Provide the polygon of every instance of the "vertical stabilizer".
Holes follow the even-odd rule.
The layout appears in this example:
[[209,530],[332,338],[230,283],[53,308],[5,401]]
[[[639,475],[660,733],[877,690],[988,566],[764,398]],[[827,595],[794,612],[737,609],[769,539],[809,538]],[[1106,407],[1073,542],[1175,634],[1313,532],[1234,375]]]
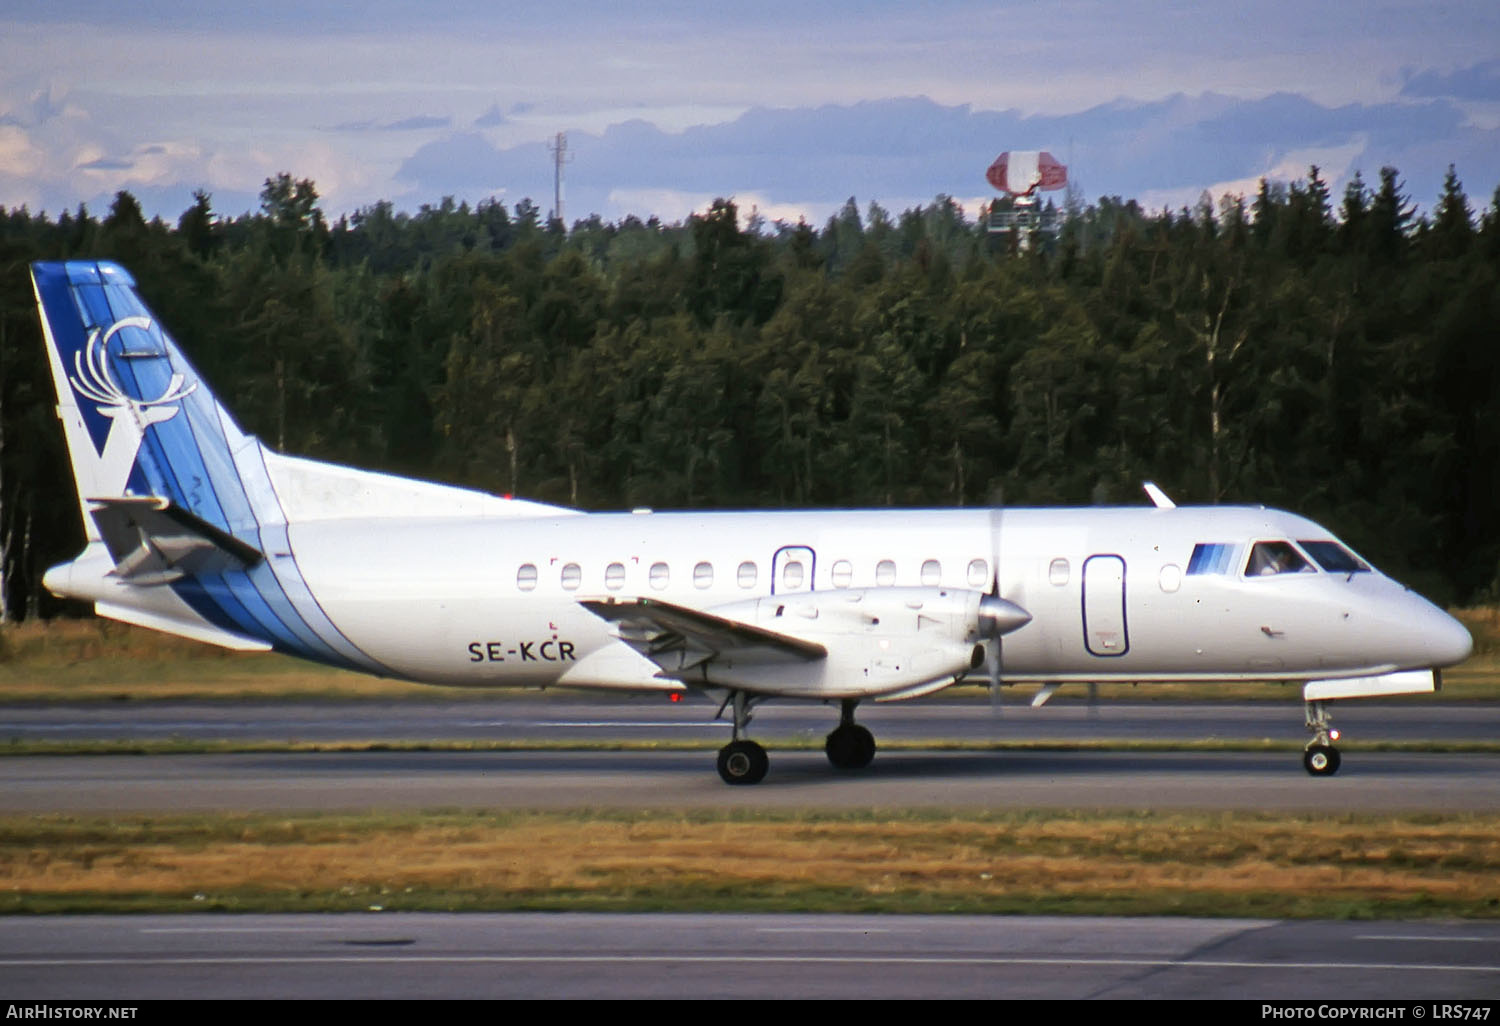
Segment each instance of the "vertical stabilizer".
[[378,673],[386,670],[354,646],[322,612],[301,574],[261,443],[243,433],[140,298],[130,274],[111,262],[34,263],[33,281],[89,546],[73,563],[50,570],[45,581],[60,594],[95,602],[99,614],[236,647],[270,647],[319,661]]
[[88,539],[99,540],[99,531],[91,516],[89,500],[137,496],[156,496],[231,534],[253,533],[260,515],[274,515],[272,495],[257,497],[246,486],[237,458],[260,463],[259,443],[245,437],[138,295],[131,275],[114,263],[78,262],[33,264],[33,280],[47,344],[49,360]]
[[379,673],[390,672],[348,640],[322,609],[300,569],[292,528],[306,521],[387,516],[417,518],[556,515],[568,511],[435,484],[282,456],[243,432],[141,299],[130,274],[111,262],[34,263],[32,275],[89,546],[77,560],[48,572],[44,582],[58,594],[94,602],[100,614],[238,647],[266,646],[322,662]]

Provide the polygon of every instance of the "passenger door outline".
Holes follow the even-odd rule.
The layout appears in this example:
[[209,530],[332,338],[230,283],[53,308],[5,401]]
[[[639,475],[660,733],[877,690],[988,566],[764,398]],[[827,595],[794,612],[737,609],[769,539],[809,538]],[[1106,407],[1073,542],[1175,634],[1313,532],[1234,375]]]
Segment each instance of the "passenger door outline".
[[1124,558],[1116,554],[1096,554],[1085,559],[1082,570],[1082,625],[1086,650],[1094,656],[1111,658],[1125,655],[1129,649],[1128,625],[1126,607],[1126,564]]
[[[811,547],[797,545],[779,547],[774,554],[771,569],[771,595],[790,594],[809,592],[814,590],[815,570],[815,553]],[[802,562],[804,569],[804,575],[800,586],[787,588],[782,580],[786,564],[791,562]]]

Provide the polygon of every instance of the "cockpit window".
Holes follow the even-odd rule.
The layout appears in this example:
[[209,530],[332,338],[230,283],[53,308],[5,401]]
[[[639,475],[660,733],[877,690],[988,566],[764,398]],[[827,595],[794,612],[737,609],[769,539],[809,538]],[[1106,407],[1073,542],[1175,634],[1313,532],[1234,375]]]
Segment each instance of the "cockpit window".
[[1299,540],[1298,544],[1327,572],[1337,573],[1371,572],[1371,567],[1338,542],[1331,540]]
[[1267,576],[1292,573],[1316,573],[1314,567],[1287,541],[1263,541],[1255,544],[1252,548],[1246,568],[1246,577]]
[[1200,543],[1195,546],[1188,564],[1187,575],[1198,575],[1225,574],[1232,572],[1231,565],[1235,546],[1227,543]]

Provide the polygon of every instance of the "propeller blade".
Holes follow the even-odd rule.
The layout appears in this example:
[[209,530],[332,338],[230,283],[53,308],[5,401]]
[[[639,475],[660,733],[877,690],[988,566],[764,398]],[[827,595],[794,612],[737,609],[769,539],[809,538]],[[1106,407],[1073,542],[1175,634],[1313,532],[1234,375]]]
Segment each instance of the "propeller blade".
[[993,715],[1001,715],[1001,640],[998,635],[986,644],[986,661],[988,673],[988,687]]
[[981,602],[981,624],[992,633],[986,649],[986,657],[992,716],[1000,717],[1002,702],[1001,694],[1003,663],[1001,639],[1004,633],[1023,625],[1026,620],[1006,626],[1014,617],[1012,611],[1025,615],[1028,622],[1031,617],[1018,607],[1000,598],[1000,540],[1003,493],[997,485],[992,494],[989,515],[989,523],[991,550],[991,585],[988,596]]

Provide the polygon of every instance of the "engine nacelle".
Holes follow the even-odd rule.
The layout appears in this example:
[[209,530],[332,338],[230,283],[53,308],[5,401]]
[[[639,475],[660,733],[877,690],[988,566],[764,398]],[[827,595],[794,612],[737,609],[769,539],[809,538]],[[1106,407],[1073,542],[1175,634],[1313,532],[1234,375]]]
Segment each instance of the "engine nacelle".
[[959,678],[982,662],[984,640],[1026,623],[1031,617],[1015,605],[974,591],[943,588],[873,588],[801,593],[767,597],[714,608],[714,614],[822,645],[828,651],[825,659],[803,661],[789,654],[784,659],[768,660],[763,653],[737,659],[733,651],[723,652],[703,669],[709,683],[715,686],[805,697],[853,698],[883,694]]

